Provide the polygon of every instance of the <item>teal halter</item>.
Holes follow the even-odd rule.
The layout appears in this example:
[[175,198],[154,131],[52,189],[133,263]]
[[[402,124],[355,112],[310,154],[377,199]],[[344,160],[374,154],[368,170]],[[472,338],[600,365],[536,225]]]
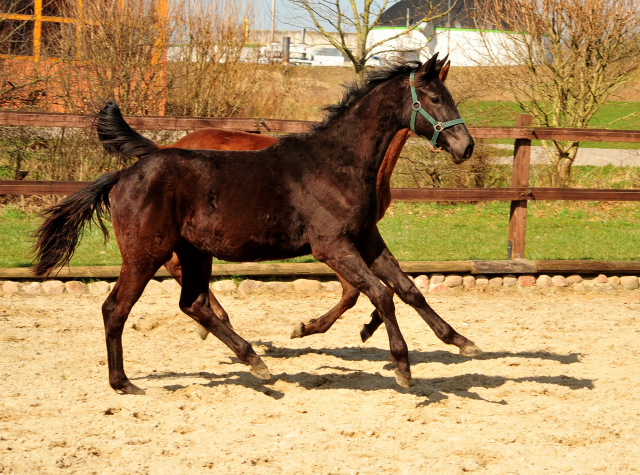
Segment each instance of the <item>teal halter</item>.
[[429,121],[434,128],[434,133],[429,143],[432,147],[432,149],[436,149],[436,145],[438,137],[441,131],[447,128],[460,124],[464,124],[464,120],[461,118],[456,119],[443,123],[436,120],[423,108],[417,96],[414,79],[415,71],[410,73],[410,79],[411,93],[413,102],[412,107],[412,112],[410,126],[411,131],[417,135],[419,135],[415,130],[415,125],[416,117],[418,112],[426,119]]

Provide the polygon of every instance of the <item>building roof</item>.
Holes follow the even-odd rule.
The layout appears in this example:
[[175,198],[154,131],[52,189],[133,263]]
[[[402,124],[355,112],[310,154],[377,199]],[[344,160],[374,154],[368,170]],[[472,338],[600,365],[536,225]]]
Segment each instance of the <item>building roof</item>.
[[433,0],[433,4],[429,0],[401,0],[384,11],[375,27],[406,27],[407,21],[407,9],[409,12],[409,20],[411,27],[428,15],[432,4],[435,11],[429,16],[433,16],[447,11],[450,4],[455,4],[451,13],[435,20],[430,25],[435,28],[446,28],[448,19],[451,23],[450,28],[469,28],[474,29],[475,25],[473,17],[475,12],[476,4],[482,2],[482,0],[443,0]]

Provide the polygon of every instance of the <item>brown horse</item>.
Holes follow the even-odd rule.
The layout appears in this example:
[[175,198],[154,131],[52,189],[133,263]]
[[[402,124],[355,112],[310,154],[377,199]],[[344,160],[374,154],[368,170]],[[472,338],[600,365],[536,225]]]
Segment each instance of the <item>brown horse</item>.
[[71,259],[84,226],[96,211],[98,223],[109,209],[123,261],[119,278],[102,307],[106,337],[110,384],[115,391],[140,395],[143,391],[131,383],[124,372],[122,333],[128,314],[155,273],[176,251],[183,269],[183,286],[179,304],[181,309],[226,344],[261,379],[271,378],[267,367],[249,344],[215,316],[208,299],[212,257],[235,262],[284,259],[311,253],[371,300],[383,319],[389,338],[397,384],[409,388],[411,378],[408,349],[397,324],[393,300],[381,282],[389,286],[424,319],[443,342],[457,346],[462,354],[471,356],[481,352],[474,343],[458,333],[431,309],[418,289],[400,269],[377,230],[378,203],[376,188],[377,176],[387,149],[397,131],[409,127],[449,152],[455,164],[470,158],[475,144],[461,120],[450,94],[440,79],[436,55],[423,65],[411,63],[372,72],[361,87],[352,87],[321,124],[308,133],[285,136],[272,146],[258,151],[233,152],[208,150],[160,149],[144,141],[132,142],[126,130],[101,129],[113,147],[137,148],[143,158],[127,169],[108,173],[48,210],[48,217],[37,232],[35,275],[44,276]]
[[[171,145],[155,145],[159,148],[169,148],[227,150],[259,150],[275,144],[278,138],[250,133],[210,128],[205,128],[189,133]],[[411,133],[408,128],[398,131],[388,148],[377,176],[378,221],[382,219],[391,202],[391,177],[400,154]],[[359,298],[360,292],[338,276],[343,289],[341,298],[337,305],[324,315],[307,323],[300,323],[293,330],[291,338],[297,338],[327,331],[346,311],[354,306]],[[98,115],[98,129],[105,128],[100,123],[106,121],[112,124],[119,122],[122,129],[129,128],[116,105],[112,107],[105,107]],[[366,342],[381,324],[382,320],[377,310],[371,313],[371,321],[363,327],[360,333],[362,342]],[[182,286],[182,271],[177,254],[173,253],[172,258],[163,265],[173,278]],[[228,326],[233,329],[228,316],[211,291],[209,297],[214,313]],[[444,83],[451,65],[446,57],[436,65],[440,69],[439,78]],[[196,323],[196,331],[204,341],[210,333],[201,325]],[[104,143],[106,151],[115,152],[108,143]],[[388,287],[389,294],[393,296],[393,290]],[[138,134],[132,128],[130,134]],[[126,161],[134,157],[129,157],[123,157]]]
[[173,144],[164,146],[158,145],[159,148],[176,148],[191,149],[195,150],[200,149],[206,149],[236,151],[241,150],[260,150],[276,143],[278,139],[274,137],[257,134],[211,128],[205,128],[189,133]]
[[[186,135],[171,145],[156,145],[157,149],[166,148],[229,150],[260,150],[276,143],[278,139],[273,137],[237,131],[230,131],[212,128],[205,128]],[[391,202],[390,180],[401,151],[411,133],[409,129],[402,129],[394,137],[386,153],[377,178],[378,220],[382,219]],[[344,312],[355,305],[360,293],[352,286],[338,276],[343,288],[342,297],[338,304],[323,316],[310,322],[297,325],[292,334],[292,338],[300,337],[327,331]],[[131,137],[147,140],[129,127],[116,104],[111,104],[102,109],[98,115],[97,128],[101,130],[119,123],[121,130],[130,130]],[[177,254],[173,253],[172,258],[163,265],[173,278],[182,286],[182,270]],[[360,335],[364,343],[382,322],[376,310],[373,311],[371,322],[365,326]],[[209,296],[213,310],[220,319],[233,329],[228,316],[211,291]],[[196,331],[204,341],[209,333],[204,327],[196,323]],[[443,83],[449,66],[441,70],[440,77]],[[105,151],[113,152],[109,142],[104,142]],[[117,153],[127,162],[133,157]],[[99,134],[101,140],[109,141],[103,134]],[[388,289],[392,296],[393,291]]]

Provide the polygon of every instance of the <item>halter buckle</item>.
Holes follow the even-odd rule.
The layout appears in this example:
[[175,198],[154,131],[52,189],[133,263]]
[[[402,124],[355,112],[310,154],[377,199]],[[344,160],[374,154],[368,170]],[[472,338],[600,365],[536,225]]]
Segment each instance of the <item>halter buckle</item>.
[[412,105],[413,110],[420,110],[422,107],[420,102],[418,101],[414,101]]
[[434,125],[434,129],[439,132],[441,132],[444,128],[442,123],[440,122],[438,122]]

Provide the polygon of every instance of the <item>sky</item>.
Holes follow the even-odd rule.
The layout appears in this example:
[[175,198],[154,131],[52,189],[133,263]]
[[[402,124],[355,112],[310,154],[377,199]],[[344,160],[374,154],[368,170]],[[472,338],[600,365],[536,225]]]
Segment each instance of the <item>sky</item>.
[[[298,30],[305,26],[308,30],[313,28],[313,23],[305,10],[297,9],[287,0],[276,0],[276,30]],[[271,0],[254,0],[259,11],[257,17],[255,29],[262,30],[270,30],[271,26]],[[355,0],[360,10],[364,4],[364,0]],[[328,24],[323,24],[323,27],[329,31],[336,31]],[[389,5],[395,3],[390,1]]]

